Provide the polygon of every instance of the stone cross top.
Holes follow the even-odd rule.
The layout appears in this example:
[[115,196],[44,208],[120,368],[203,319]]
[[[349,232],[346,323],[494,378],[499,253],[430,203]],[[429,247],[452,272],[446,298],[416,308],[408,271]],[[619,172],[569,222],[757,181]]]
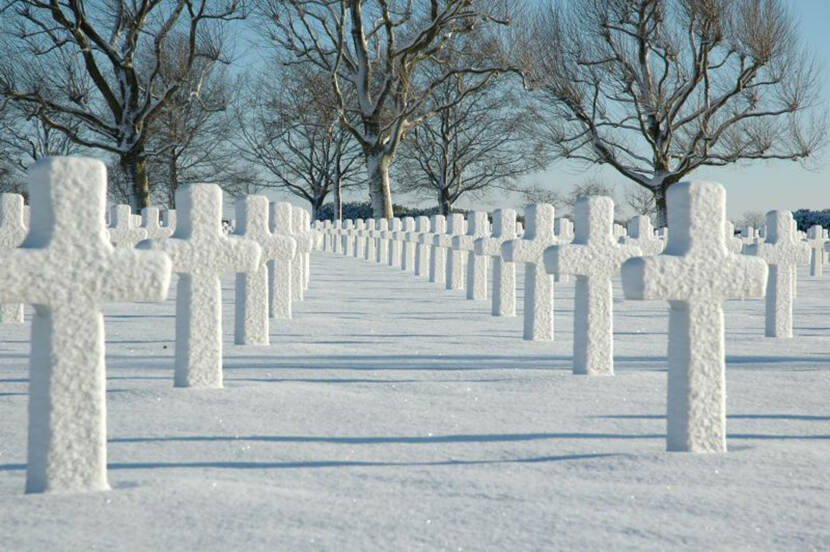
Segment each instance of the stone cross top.
[[478,255],[485,255],[493,258],[493,276],[492,315],[497,316],[515,316],[516,290],[516,268],[514,263],[504,261],[501,256],[501,244],[506,241],[516,239],[516,212],[512,209],[498,209],[493,212],[493,234],[489,237],[481,237],[475,240],[475,250]]
[[631,217],[627,223],[627,230],[628,236],[623,239],[623,243],[639,248],[643,256],[649,256],[658,255],[663,251],[665,243],[656,236],[650,218],[642,215]]
[[397,267],[401,267],[401,242],[397,240],[402,231],[402,220],[396,217],[391,220],[391,225],[386,232],[385,237],[388,241],[388,251],[387,258],[389,266]]
[[822,278],[823,272],[823,261],[827,240],[825,236],[824,228],[820,225],[813,225],[808,230],[806,243],[810,249],[810,276],[817,278]]
[[468,214],[467,234],[453,237],[452,246],[456,251],[467,251],[467,276],[466,281],[467,299],[474,300],[485,300],[487,296],[487,268],[490,256],[478,255],[475,250],[475,240],[490,235],[490,225],[487,212],[477,211]]
[[429,217],[424,216],[419,216],[416,220],[416,230],[407,235],[407,240],[414,244],[415,250],[414,272],[416,276],[420,276],[428,274],[430,261],[431,248],[421,240],[423,235],[430,232],[431,226]]
[[166,295],[171,275],[171,261],[162,253],[112,248],[105,225],[106,195],[106,168],[100,161],[84,158],[54,157],[41,159],[29,169],[28,182],[32,213],[31,230],[20,248],[6,251],[0,264],[0,301],[30,303],[36,308],[32,324],[30,366],[27,492],[97,490],[108,489],[106,469],[106,385],[104,319],[100,309],[104,303],[126,301],[162,301]]
[[141,214],[142,221],[141,228],[145,230],[147,239],[162,239],[172,236],[173,228],[169,226],[163,226],[160,221],[160,211],[158,207],[151,206],[142,209]]
[[415,231],[415,219],[412,217],[404,217],[401,231],[396,232],[394,237],[396,241],[402,244],[401,259],[401,270],[410,272],[414,271],[415,257],[414,243],[409,242],[408,236]]
[[[259,266],[253,271],[237,273],[235,291],[235,344],[269,345],[269,282],[268,263],[289,264],[296,254],[296,243],[291,237],[271,232],[269,221],[269,202],[267,197],[260,195],[248,195],[237,199],[235,207],[237,224],[233,236],[255,242],[260,246],[261,252]],[[286,283],[274,279],[271,289]]]
[[726,193],[721,184],[697,181],[672,184],[667,193],[669,237],[665,252],[660,256],[631,258],[621,267],[625,298],[644,300],[666,299],[669,303],[667,433],[667,449],[671,451],[722,452],[726,450],[724,319],[722,303],[731,298],[763,297],[768,268],[761,259],[730,253],[725,245]]
[[365,252],[366,234],[366,222],[362,219],[357,219],[355,223],[355,228],[353,233],[354,237],[354,245],[353,258],[362,258]]
[[139,247],[167,252],[173,263],[173,271],[179,275],[177,287],[175,368],[175,386],[183,387],[222,388],[222,296],[220,276],[226,273],[258,270],[260,263],[260,247],[253,241],[226,236],[222,229],[222,190],[214,184],[192,184],[178,189],[176,193],[176,205],[182,214],[172,237],[162,240],[148,240],[140,243]]
[[431,221],[431,232],[423,234],[420,238],[420,243],[430,247],[430,256],[429,281],[440,284],[444,284],[446,273],[446,257],[440,245],[438,239],[446,233],[446,218],[442,215],[433,215]]
[[524,313],[524,328],[523,337],[527,340],[552,340],[554,336],[553,311],[553,286],[552,277],[546,272],[543,257],[546,248],[556,243],[553,226],[554,218],[554,207],[549,204],[535,204],[525,206],[525,217],[526,227],[523,239],[507,240],[501,246],[502,258],[508,262],[518,262],[525,263]]
[[109,238],[115,247],[133,248],[140,241],[147,238],[147,230],[133,225],[130,205],[121,204],[113,206],[111,213],[111,226],[109,229]]
[[353,220],[349,219],[343,222],[344,224],[341,233],[341,251],[343,255],[349,257],[353,256],[354,248],[355,224]]
[[307,287],[309,276],[309,257],[312,246],[312,238],[308,221],[308,213],[305,209],[292,205],[291,230],[292,230],[291,237],[295,240],[297,249],[295,260],[292,264],[292,281],[291,288],[293,300],[298,301],[304,301],[304,291]]
[[376,239],[376,254],[375,261],[380,264],[386,264],[388,260],[389,250],[389,243],[386,237],[389,232],[389,219],[381,218],[377,220],[376,229],[374,234]]
[[[2,193],[0,197],[0,250],[5,251],[19,247],[26,235],[28,226],[24,219],[24,199],[22,195],[11,193]],[[7,323],[22,323],[24,319],[23,303],[0,304],[0,322]]]
[[766,292],[766,313],[765,336],[770,337],[792,337],[792,310],[795,279],[793,267],[799,264],[806,264],[809,260],[809,246],[798,238],[793,223],[791,211],[769,211],[766,216],[766,240],[748,247],[747,254],[760,256],[769,266],[769,272]]
[[364,246],[363,251],[359,252],[366,261],[374,261],[376,258],[375,237],[376,223],[375,219],[368,219],[363,233]]
[[274,235],[290,238],[294,244],[292,256],[268,260],[269,297],[269,313],[271,317],[278,319],[290,319],[292,315],[292,304],[293,296],[292,292],[293,264],[299,261],[296,242],[292,237],[292,219],[293,207],[291,203],[285,202],[275,202],[270,204],[269,228]]
[[446,234],[436,236],[434,239],[436,244],[443,248],[442,254],[446,257],[446,266],[445,285],[446,289],[459,290],[463,288],[464,275],[463,274],[463,253],[452,248],[453,237],[463,234],[464,219],[463,215],[457,213],[450,215]]
[[619,244],[613,234],[614,203],[609,197],[581,197],[575,204],[576,231],[574,239],[570,245],[553,245],[545,251],[545,263],[547,271],[552,274],[560,272],[576,275],[574,303],[574,330],[573,373],[585,375],[613,375],[613,311],[612,278],[616,275],[624,261],[633,256],[643,254],[637,245]]

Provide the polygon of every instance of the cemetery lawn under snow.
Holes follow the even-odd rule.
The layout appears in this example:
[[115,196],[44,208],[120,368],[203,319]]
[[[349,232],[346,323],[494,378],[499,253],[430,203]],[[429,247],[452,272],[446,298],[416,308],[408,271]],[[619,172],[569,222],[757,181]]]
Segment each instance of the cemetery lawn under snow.
[[[109,492],[24,495],[26,443],[29,324],[0,326],[0,548],[7,550],[334,550],[725,549],[830,549],[830,280],[811,280],[801,266],[792,339],[764,339],[763,300],[732,301],[726,304],[728,454],[665,453],[665,424],[667,304],[662,302],[623,301],[618,277],[615,281],[615,377],[571,376],[573,282],[555,284],[555,342],[522,341],[522,318],[492,318],[489,301],[475,302],[395,268],[315,252],[306,302],[295,304],[293,320],[273,323],[270,347],[233,346],[233,276],[224,278],[225,390],[173,389],[175,282],[167,302],[106,305]],[[519,268],[519,307],[523,276]]]

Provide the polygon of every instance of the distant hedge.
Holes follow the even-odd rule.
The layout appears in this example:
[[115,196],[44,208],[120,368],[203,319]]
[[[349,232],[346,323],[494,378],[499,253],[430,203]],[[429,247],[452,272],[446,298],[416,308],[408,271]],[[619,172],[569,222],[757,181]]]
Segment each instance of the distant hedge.
[[[368,219],[372,218],[372,207],[370,202],[349,202],[343,203],[342,214],[343,220],[354,219]],[[428,216],[438,213],[437,207],[427,208],[412,208],[400,205],[393,205],[394,213],[396,217],[402,217],[409,216],[413,217],[422,216]],[[334,207],[333,203],[327,203],[318,209],[316,216],[317,220],[334,220]]]
[[793,212],[793,216],[797,223],[798,229],[801,231],[806,231],[812,226],[817,224],[820,225],[826,229],[830,229],[830,209],[826,209],[819,211],[815,211],[807,209],[800,209]]

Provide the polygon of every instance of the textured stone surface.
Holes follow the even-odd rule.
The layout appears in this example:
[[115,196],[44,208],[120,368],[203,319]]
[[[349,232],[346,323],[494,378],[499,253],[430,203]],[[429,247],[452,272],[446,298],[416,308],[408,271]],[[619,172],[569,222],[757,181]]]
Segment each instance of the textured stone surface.
[[415,263],[415,244],[409,241],[408,236],[415,231],[415,219],[412,217],[404,217],[402,225],[402,230],[395,233],[395,239],[402,244],[401,259],[401,269],[404,271],[413,272]]
[[431,258],[431,247],[422,241],[421,237],[431,231],[431,226],[430,219],[425,216],[419,216],[416,220],[416,232],[408,233],[407,240],[415,244],[415,257],[414,272],[416,276],[428,275]]
[[[25,220],[24,198],[21,194],[3,193],[0,196],[0,248],[3,252],[20,246],[26,236],[28,225]],[[23,303],[9,303],[0,305],[0,323],[24,323]]]
[[356,258],[363,258],[365,253],[366,233],[366,222],[362,219],[356,219],[353,233],[354,243],[354,247],[353,256]]
[[446,257],[442,248],[439,244],[439,239],[446,233],[447,227],[447,222],[445,216],[441,215],[432,215],[431,220],[431,232],[422,235],[419,241],[430,248],[429,282],[444,284],[446,275]]
[[475,240],[476,254],[493,257],[493,268],[492,315],[497,316],[516,316],[516,267],[515,263],[505,261],[501,255],[501,245],[504,241],[516,239],[516,212],[512,209],[498,209],[493,212],[493,228],[491,237],[482,237]]
[[827,240],[825,236],[824,228],[820,225],[813,225],[808,231],[806,243],[810,249],[810,276],[817,278],[822,278],[823,274],[823,261]]
[[667,191],[669,238],[664,254],[658,256],[631,258],[621,267],[625,298],[641,300],[663,299],[669,302],[667,430],[667,449],[671,451],[722,452],[726,450],[724,319],[722,304],[729,299],[762,297],[765,291],[767,267],[763,260],[730,253],[725,245],[726,193],[721,184],[698,181],[675,183]]
[[108,489],[106,470],[106,384],[104,322],[101,308],[104,303],[127,301],[162,301],[166,295],[171,275],[171,263],[165,254],[112,248],[105,226],[106,194],[106,168],[100,161],[82,158],[56,157],[42,159],[28,170],[29,198],[33,209],[31,230],[20,248],[6,251],[0,270],[0,301],[30,303],[36,308],[32,322],[29,388],[29,410],[27,492],[98,490]]
[[376,228],[376,223],[375,219],[368,219],[365,224],[365,227],[363,232],[364,236],[364,247],[362,253],[363,258],[368,261],[374,261],[376,257],[376,251],[375,246],[376,242],[374,237]]
[[[269,314],[272,318],[281,319],[291,319],[292,313],[293,293],[292,295],[293,264],[298,261],[296,240],[291,237],[293,234],[292,229],[293,205],[287,202],[276,202],[270,204],[269,228],[274,234],[293,239],[293,256],[268,261],[269,286]],[[333,249],[333,241],[329,241],[330,250]]]
[[627,237],[623,238],[623,243],[638,248],[643,256],[648,256],[659,255],[664,249],[665,242],[657,237],[655,234],[650,218],[646,216],[640,215],[631,218],[627,223]]
[[292,213],[291,224],[292,232],[291,237],[295,240],[297,249],[296,251],[295,262],[292,263],[292,281],[291,288],[293,301],[304,301],[304,290],[307,288],[309,280],[309,259],[312,246],[312,239],[308,220],[309,214],[305,209],[292,205]]
[[354,235],[355,225],[353,220],[349,219],[344,222],[340,235],[341,245],[341,251],[344,256],[351,257],[354,253]]
[[735,236],[735,227],[733,223],[726,221],[725,224],[726,231],[725,229],[726,246],[729,251],[736,254],[741,253],[743,247],[743,243],[740,237]]
[[501,253],[504,260],[508,262],[520,262],[525,263],[524,327],[523,336],[525,340],[552,340],[554,336],[553,285],[552,277],[545,269],[543,257],[546,248],[556,243],[553,226],[554,220],[554,209],[552,205],[543,203],[525,206],[525,222],[526,226],[523,238],[505,241],[502,245]]
[[387,260],[389,266],[397,267],[401,267],[401,256],[402,244],[397,238],[400,234],[402,230],[402,223],[401,219],[396,217],[391,220],[391,224],[386,232],[387,246],[388,247]]
[[222,388],[222,370],[222,339],[221,328],[222,306],[220,274],[255,270],[259,267],[260,249],[255,242],[225,235],[222,229],[222,190],[214,184],[192,184],[178,189],[176,193],[176,205],[182,214],[172,237],[162,240],[147,240],[140,243],[139,247],[167,252],[173,262],[173,271],[178,274],[176,317],[175,384],[180,387]]
[[447,233],[443,235],[439,235],[435,237],[436,243],[444,250],[440,253],[446,257],[445,270],[446,274],[444,280],[445,288],[449,290],[461,290],[464,286],[464,269],[463,262],[464,256],[462,252],[454,249],[452,245],[454,237],[462,235],[464,231],[464,220],[463,215],[456,213],[450,215],[447,221]]
[[134,224],[129,205],[120,204],[113,206],[110,217],[111,223],[109,230],[109,238],[112,244],[116,247],[133,249],[139,241],[147,238],[147,231]]
[[576,222],[575,236],[570,245],[553,245],[545,250],[545,266],[548,273],[568,273],[576,276],[574,303],[573,374],[585,375],[613,375],[613,311],[612,280],[626,259],[642,253],[637,245],[619,244],[614,238],[613,229],[614,203],[609,197],[581,197],[575,204],[574,211]]
[[487,296],[487,269],[489,262],[489,256],[477,254],[475,250],[475,240],[490,235],[490,225],[487,212],[478,211],[468,213],[467,222],[467,234],[453,237],[452,242],[453,249],[466,254],[467,258],[466,269],[466,294],[468,300],[485,300]]
[[171,236],[173,232],[173,227],[162,225],[160,218],[161,212],[158,207],[151,206],[142,209],[141,214],[141,228],[145,230],[147,239],[163,239]]
[[[267,197],[260,195],[248,195],[238,199],[235,204],[237,224],[233,236],[239,238],[252,241],[259,245],[261,253],[259,263],[256,269],[237,273],[235,289],[235,344],[268,345],[270,341],[269,336],[269,263],[284,264],[292,260],[296,252],[296,243],[291,237],[270,231],[269,202]],[[270,285],[272,290],[286,284],[275,276]]]
[[389,254],[389,241],[387,237],[389,233],[389,219],[383,218],[377,220],[375,235],[376,237],[376,254],[375,261],[380,264],[385,264],[388,262]]
[[769,272],[766,290],[766,305],[765,336],[770,337],[792,337],[792,308],[795,290],[794,268],[799,264],[806,264],[809,260],[809,246],[798,238],[793,223],[792,213],[788,211],[769,211],[766,216],[766,241],[750,245],[746,254],[755,255],[765,260],[769,267]]

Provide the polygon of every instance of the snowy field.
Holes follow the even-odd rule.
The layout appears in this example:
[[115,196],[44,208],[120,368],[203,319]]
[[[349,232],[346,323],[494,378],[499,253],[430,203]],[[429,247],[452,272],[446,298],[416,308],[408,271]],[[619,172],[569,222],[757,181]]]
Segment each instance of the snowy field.
[[642,550],[646,549],[795,550],[830,549],[830,280],[813,281],[801,270],[792,341],[763,338],[763,301],[740,301],[727,304],[728,455],[665,453],[666,303],[622,302],[619,281],[615,284],[616,376],[604,379],[571,376],[573,284],[556,284],[556,342],[523,342],[521,318],[491,318],[489,302],[476,302],[389,267],[317,252],[312,258],[312,282],[304,303],[295,306],[295,319],[273,326],[271,347],[233,346],[232,276],[225,279],[225,390],[173,389],[174,297],[161,304],[119,304],[106,307],[110,493],[25,495],[28,324],[0,326],[0,550]]

